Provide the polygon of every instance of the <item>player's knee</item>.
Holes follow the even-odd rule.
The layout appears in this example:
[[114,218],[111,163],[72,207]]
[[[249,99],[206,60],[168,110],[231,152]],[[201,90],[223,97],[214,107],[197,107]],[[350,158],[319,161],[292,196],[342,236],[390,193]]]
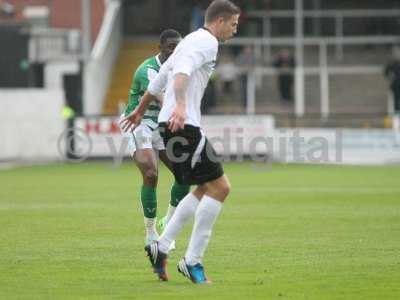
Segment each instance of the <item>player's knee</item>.
[[211,191],[212,195],[215,195],[216,199],[223,202],[230,192],[230,186],[229,182],[224,180],[224,181],[219,182],[217,185],[215,185]]
[[148,184],[148,185],[155,186],[157,185],[158,177],[158,173],[156,169],[154,168],[147,168],[143,175],[144,182]]
[[231,185],[230,185],[229,181],[225,180],[227,181],[224,181],[224,182],[220,184],[219,189],[220,192],[222,197],[225,198],[229,195],[231,189]]
[[207,189],[206,193],[211,196],[222,202],[224,202],[225,198],[229,195],[231,187],[230,183],[226,177],[223,177],[218,179],[210,184],[206,185]]

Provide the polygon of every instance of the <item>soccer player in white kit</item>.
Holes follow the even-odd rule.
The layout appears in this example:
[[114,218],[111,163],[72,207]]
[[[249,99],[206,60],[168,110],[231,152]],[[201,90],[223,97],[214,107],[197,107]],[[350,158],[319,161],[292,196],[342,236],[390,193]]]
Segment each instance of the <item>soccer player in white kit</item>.
[[230,191],[230,183],[223,171],[222,165],[217,161],[215,152],[211,145],[200,129],[201,114],[200,109],[201,100],[210,77],[215,67],[218,50],[218,42],[228,40],[236,33],[237,29],[240,10],[235,4],[227,0],[215,0],[208,7],[205,14],[205,23],[204,27],[186,36],[178,45],[171,56],[162,66],[156,78],[149,84],[148,89],[138,107],[122,121],[122,127],[128,129],[139,124],[147,103],[151,102],[155,96],[165,89],[164,100],[158,119],[160,132],[166,147],[168,157],[172,162],[175,179],[179,184],[198,185],[195,189],[184,197],[181,201],[158,241],[145,247],[154,271],[161,280],[167,281],[166,263],[170,245],[187,222],[194,216],[194,224],[188,248],[184,257],[178,264],[178,271],[195,283],[208,283],[202,263],[202,258],[207,247],[212,231],[213,226],[220,212],[223,203]]

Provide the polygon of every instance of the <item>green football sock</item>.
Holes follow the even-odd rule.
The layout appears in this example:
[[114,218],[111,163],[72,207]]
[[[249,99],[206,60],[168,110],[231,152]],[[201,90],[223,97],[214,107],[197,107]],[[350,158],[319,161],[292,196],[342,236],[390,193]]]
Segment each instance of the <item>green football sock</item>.
[[172,185],[171,192],[170,205],[176,207],[179,203],[188,193],[190,189],[190,185],[182,185],[176,182],[174,182],[173,187]]
[[142,186],[141,191],[141,199],[143,210],[144,216],[147,218],[154,218],[156,217],[157,209],[157,205],[156,188],[147,186]]

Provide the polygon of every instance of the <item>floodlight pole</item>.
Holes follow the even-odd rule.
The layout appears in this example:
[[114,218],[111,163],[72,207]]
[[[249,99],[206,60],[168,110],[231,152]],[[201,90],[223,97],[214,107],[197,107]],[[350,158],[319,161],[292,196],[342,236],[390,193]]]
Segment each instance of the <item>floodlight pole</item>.
[[83,61],[86,62],[88,61],[90,57],[91,47],[91,0],[81,0],[81,19],[82,41],[82,47]]
[[295,54],[296,61],[295,76],[295,113],[297,117],[303,116],[305,111],[304,106],[304,52],[303,41],[304,37],[303,24],[303,0],[296,0],[295,3]]

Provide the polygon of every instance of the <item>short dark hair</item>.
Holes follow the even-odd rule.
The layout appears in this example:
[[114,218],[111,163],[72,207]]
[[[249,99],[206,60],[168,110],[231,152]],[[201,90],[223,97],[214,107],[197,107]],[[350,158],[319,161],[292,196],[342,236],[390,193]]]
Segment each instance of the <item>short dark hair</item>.
[[167,40],[169,38],[175,38],[179,39],[182,38],[180,33],[177,31],[173,29],[165,29],[160,35],[160,44],[164,44]]
[[235,4],[228,0],[214,0],[208,7],[205,14],[205,22],[207,23],[215,21],[218,17],[222,17],[226,20],[230,18],[232,16],[238,14],[240,14],[240,10],[238,6],[235,5]]

